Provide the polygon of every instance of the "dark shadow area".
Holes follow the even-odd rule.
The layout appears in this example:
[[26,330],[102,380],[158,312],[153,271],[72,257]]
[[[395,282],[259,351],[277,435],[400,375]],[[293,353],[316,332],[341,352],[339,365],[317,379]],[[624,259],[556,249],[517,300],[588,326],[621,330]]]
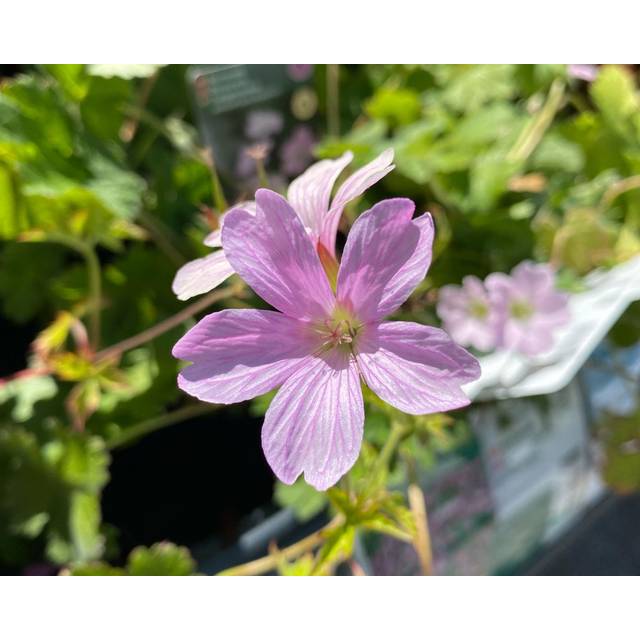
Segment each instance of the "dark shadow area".
[[620,497],[610,497],[596,507],[568,534],[556,545],[547,552],[525,572],[530,575],[640,575],[640,495]]
[[262,419],[251,418],[245,411],[230,409],[219,411],[181,423],[152,434],[130,447],[114,451],[110,469],[111,479],[104,492],[102,502],[104,521],[120,530],[118,545],[122,558],[136,545],[147,545],[166,538],[178,544],[191,545],[214,537],[228,545],[237,537],[240,520],[257,507],[269,502],[272,495],[273,477],[264,459],[260,445],[260,430]]

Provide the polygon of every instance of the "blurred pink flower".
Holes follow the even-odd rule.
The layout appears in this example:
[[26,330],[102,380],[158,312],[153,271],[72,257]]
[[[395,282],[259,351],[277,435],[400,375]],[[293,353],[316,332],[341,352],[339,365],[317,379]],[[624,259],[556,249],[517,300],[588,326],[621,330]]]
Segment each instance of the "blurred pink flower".
[[553,332],[569,321],[568,296],[556,289],[554,281],[554,269],[549,265],[525,261],[513,269],[510,276],[500,273],[491,274],[485,281],[491,302],[502,323],[500,346],[518,351],[526,355],[533,356],[548,351],[553,345]]
[[339,175],[353,159],[353,155],[349,150],[336,160],[323,160],[313,165],[291,183],[288,190],[287,199],[301,219],[314,243],[322,244],[329,254],[335,257],[335,244],[339,222],[346,204],[363,194],[366,190],[394,169],[393,161],[394,153],[391,148],[382,152],[379,156],[346,179],[338,189],[334,198],[330,200],[333,187]]
[[[339,188],[331,204],[330,199],[335,180],[354,157],[350,151],[335,160],[322,160],[311,167],[289,185],[288,196],[289,202],[299,216],[315,245],[321,244],[330,256],[335,257],[335,243],[339,221],[346,204],[361,195],[393,169],[393,149],[387,149],[371,162],[352,174]],[[189,262],[179,269],[171,287],[179,300],[185,300],[212,290],[233,274],[234,270],[225,257],[221,242],[221,233],[228,211],[219,218],[220,227],[205,238],[204,245],[221,249],[205,257]],[[255,203],[249,202],[236,206],[255,214]]]
[[314,64],[288,64],[287,67],[287,71],[290,78],[296,81],[302,81],[306,80],[312,76]]
[[313,157],[312,151],[316,141],[311,128],[305,125],[300,125],[294,129],[291,135],[282,145],[279,152],[281,161],[281,171],[288,176],[297,175],[301,174],[309,165]]
[[232,309],[207,315],[174,346],[173,356],[193,362],[179,373],[179,388],[203,401],[227,404],[246,400],[280,387],[265,416],[261,439],[266,458],[279,479],[290,484],[303,472],[307,482],[322,491],[328,488],[353,466],[359,454],[363,432],[364,412],[360,378],[383,400],[407,413],[420,414],[451,410],[470,403],[460,386],[480,376],[478,361],[438,329],[409,322],[383,322],[384,317],[397,310],[424,277],[430,264],[434,227],[429,213],[412,220],[415,205],[408,199],[384,200],[359,217],[348,236],[334,294],[302,220],[284,198],[264,188],[256,193],[256,213],[235,209],[227,214],[222,233],[224,250],[233,268],[275,311]]
[[598,65],[590,64],[570,64],[568,67],[568,73],[570,77],[590,82],[595,80],[599,72]]
[[489,351],[495,348],[499,337],[499,316],[491,305],[487,291],[481,280],[474,276],[469,275],[464,278],[461,286],[450,285],[442,287],[439,292],[437,312],[444,323],[444,328],[456,342],[464,346],[472,346],[481,351]]
[[252,140],[261,141],[267,140],[282,131],[284,122],[282,114],[274,110],[258,109],[250,112],[247,116],[245,127],[245,135]]

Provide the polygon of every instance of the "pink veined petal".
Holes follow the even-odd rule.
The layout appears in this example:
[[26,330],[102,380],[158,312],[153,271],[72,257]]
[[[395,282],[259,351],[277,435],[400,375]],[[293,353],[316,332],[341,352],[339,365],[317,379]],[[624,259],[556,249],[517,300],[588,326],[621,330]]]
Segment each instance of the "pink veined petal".
[[257,212],[255,217],[245,211],[236,209],[228,213],[223,228],[223,243],[226,256],[239,275],[267,302],[287,315],[303,320],[313,320],[327,317],[333,310],[335,299],[315,248],[304,229],[301,220],[282,196],[266,189],[261,189],[256,192]]
[[[219,228],[214,230],[207,235],[204,239],[203,243],[207,246],[215,248],[216,247],[222,247],[222,243],[221,238],[222,227],[220,226]],[[219,223],[222,224],[222,218]]]
[[449,336],[442,330],[409,322],[385,322],[378,325],[369,325],[357,339],[357,361],[366,384],[383,400],[404,412],[416,415],[452,410],[469,404],[469,400],[461,389],[461,385],[480,377],[480,367],[478,361],[464,349],[453,342]]
[[173,356],[193,363],[181,371],[178,377],[178,386],[184,391],[204,401],[227,404],[243,401],[264,393],[279,385],[291,375],[305,358],[318,347],[317,340],[303,323],[274,311],[231,309],[207,315],[179,340],[173,349]]
[[381,153],[378,157],[355,172],[340,186],[331,204],[330,210],[324,219],[321,227],[320,240],[325,247],[335,256],[335,247],[337,231],[344,208],[347,203],[362,195],[368,189],[380,180],[396,167],[392,164],[395,152],[390,148]]
[[363,434],[364,412],[361,386],[357,370],[349,354],[336,348],[320,356],[312,356],[306,359],[299,368],[281,387],[266,414],[262,432],[262,445],[268,462],[281,482],[292,484],[303,471],[307,482],[319,490],[325,490],[337,482],[354,464],[359,454]]
[[219,228],[214,230],[206,236],[203,242],[206,246],[215,247],[222,247],[221,235],[225,217],[232,209],[242,209],[253,215],[256,215],[256,206],[255,201],[245,201],[236,205],[221,215],[218,220]]
[[323,160],[313,165],[291,183],[287,193],[288,200],[303,222],[304,226],[308,228],[317,240],[322,229],[323,221],[328,213],[330,196],[337,177],[351,161],[353,157],[352,152],[345,152],[341,157],[335,160]]
[[180,300],[187,300],[191,297],[205,293],[215,288],[235,272],[226,258],[223,250],[218,250],[205,257],[194,260],[186,264],[177,271],[172,284],[172,290]]
[[431,263],[434,234],[434,224],[430,213],[426,213],[421,216],[412,220],[410,226],[418,228],[419,238],[413,253],[399,270],[391,278],[384,288],[378,307],[378,317],[382,318],[394,312],[404,303],[418,285],[425,277]]
[[[425,270],[428,263],[427,242],[420,242],[423,237],[421,224],[428,228],[428,223],[414,224],[411,219],[415,204],[406,198],[383,200],[357,219],[348,236],[339,270],[337,284],[337,298],[339,303],[357,315],[363,322],[379,320],[392,309],[414,278],[412,271]],[[409,273],[404,270],[407,264],[414,264]],[[426,252],[423,257],[420,251]]]

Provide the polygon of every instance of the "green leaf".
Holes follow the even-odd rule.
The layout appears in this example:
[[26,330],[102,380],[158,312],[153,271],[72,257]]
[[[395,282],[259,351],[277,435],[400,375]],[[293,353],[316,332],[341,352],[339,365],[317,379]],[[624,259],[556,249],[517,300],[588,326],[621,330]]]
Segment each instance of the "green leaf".
[[367,103],[365,107],[366,112],[374,118],[384,120],[392,126],[402,125],[406,125],[417,120],[420,115],[421,105],[419,94],[412,90],[407,88],[391,88],[381,87]]
[[17,379],[0,386],[0,404],[12,402],[12,406],[10,414],[11,418],[17,422],[23,422],[30,419],[33,415],[35,403],[55,397],[59,387],[51,376],[33,376],[28,378]]
[[605,462],[603,471],[604,479],[611,488],[621,493],[631,493],[640,489],[640,412],[636,412],[628,416],[605,415],[599,425],[598,432],[605,449]]
[[521,166],[519,162],[510,160],[501,153],[489,152],[478,157],[470,168],[470,185],[469,208],[472,211],[485,212],[489,211],[497,205],[501,197],[507,192],[510,178],[516,174]]
[[[26,322],[45,310],[52,303],[51,288],[63,265],[64,249],[51,245],[36,245],[10,243],[0,250],[0,305],[5,316],[18,323]],[[15,274],[21,274],[18,282]],[[33,295],[37,291],[40,295]]]
[[131,552],[127,564],[127,571],[130,576],[185,576],[192,575],[196,569],[195,562],[186,548],[177,546],[168,542],[155,543],[151,548],[139,547]]
[[[100,492],[107,480],[109,459],[102,440],[93,436],[71,433],[67,430],[44,430],[39,440],[35,434],[20,427],[0,427],[0,519],[6,532],[18,540],[36,537],[44,543],[47,558],[56,563],[95,559],[101,555],[104,541],[100,531]],[[3,558],[4,563],[11,564],[11,558]]]
[[56,79],[58,83],[68,97],[75,102],[79,102],[83,100],[88,91],[89,81],[83,64],[47,64],[43,66],[49,74]]
[[356,127],[350,132],[340,139],[329,139],[319,144],[314,151],[319,158],[335,158],[350,150],[354,155],[354,164],[360,166],[372,160],[380,151],[389,146],[385,138],[387,126],[383,120],[371,120]]
[[122,576],[126,575],[125,570],[117,567],[113,567],[107,563],[99,562],[93,562],[75,566],[73,566],[65,571],[60,575],[77,576]]
[[534,152],[531,159],[531,168],[537,170],[566,172],[571,173],[577,173],[581,171],[584,165],[585,161],[584,153],[579,145],[559,135],[553,133],[549,133],[543,138]]
[[104,540],[100,532],[101,516],[99,498],[95,495],[75,491],[71,498],[69,525],[71,540],[74,549],[73,557],[80,561],[93,559],[103,554]]
[[132,100],[133,93],[131,83],[121,78],[109,78],[94,76],[90,76],[87,94],[80,106],[82,119],[88,131],[99,138],[108,141],[112,144],[114,140],[118,139],[119,133],[125,118],[124,114],[126,105]]
[[330,532],[325,543],[321,547],[316,558],[316,564],[314,568],[314,574],[322,573],[330,566],[351,556],[353,552],[353,548],[356,530],[354,526],[344,525]]
[[626,139],[633,138],[634,132],[632,117],[640,111],[640,98],[632,75],[624,69],[618,66],[608,66],[600,70],[597,79],[590,86],[591,97],[603,116],[608,126],[616,133]]
[[312,575],[314,566],[314,559],[312,554],[306,554],[293,561],[287,561],[283,558],[278,564],[278,573],[283,576],[308,576]]
[[556,232],[554,236],[551,257],[556,264],[572,268],[579,274],[585,274],[597,267],[611,263],[614,258],[617,229],[598,212],[592,209],[574,209],[567,212],[564,222]]
[[105,207],[117,217],[131,220],[137,215],[141,206],[141,198],[146,186],[143,179],[134,173],[124,170],[103,156],[93,156],[88,165],[94,177],[88,181],[87,186],[100,200]]
[[316,490],[305,482],[301,477],[293,485],[287,485],[281,482],[277,482],[275,487],[274,498],[277,504],[282,507],[289,508],[293,511],[297,519],[302,522],[306,522],[322,511],[327,506],[327,499],[325,494]]
[[54,373],[61,379],[67,381],[81,381],[95,375],[96,371],[92,363],[88,359],[84,358],[73,352],[63,352],[50,357],[49,363]]
[[121,576],[125,575],[132,576],[186,576],[195,575],[196,565],[187,548],[179,546],[169,542],[161,542],[148,547],[137,547],[131,551],[125,568],[115,567],[103,562],[95,562],[75,563],[61,573],[62,575],[79,576]]
[[488,102],[495,100],[507,100],[513,96],[517,88],[514,79],[514,65],[470,65],[466,67],[461,67],[446,85],[443,94],[443,101],[452,108],[461,112],[473,112]]
[[0,239],[6,239],[15,238],[19,232],[21,228],[18,209],[17,196],[15,189],[13,173],[0,162]]

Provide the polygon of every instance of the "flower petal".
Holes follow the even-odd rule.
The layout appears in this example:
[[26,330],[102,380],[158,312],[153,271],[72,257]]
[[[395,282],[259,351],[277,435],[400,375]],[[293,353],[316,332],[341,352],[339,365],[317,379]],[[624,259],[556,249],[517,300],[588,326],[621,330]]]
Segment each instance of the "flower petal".
[[233,274],[234,270],[226,259],[224,251],[216,251],[205,257],[190,261],[177,271],[172,284],[172,290],[180,300],[186,300],[194,296],[208,292],[216,287]]
[[468,405],[470,401],[461,389],[461,385],[480,377],[480,367],[478,361],[465,350],[453,342],[449,336],[442,330],[409,322],[387,322],[369,327],[357,339],[357,359],[360,370],[368,386],[383,400],[406,413],[418,415],[450,410]]
[[335,299],[314,246],[304,229],[301,220],[282,196],[266,189],[261,189],[256,192],[257,212],[255,217],[240,209],[234,209],[227,214],[222,234],[225,253],[230,263],[240,275],[264,300],[287,315],[304,320],[324,318],[333,310]]
[[317,340],[303,323],[274,311],[230,309],[208,315],[195,325],[173,348],[174,357],[193,362],[179,373],[178,387],[203,401],[226,404],[239,402],[267,392],[282,383],[299,367],[302,360],[317,348]]
[[394,150],[390,148],[383,152],[376,158],[351,175],[339,188],[331,204],[330,210],[324,218],[321,229],[320,240],[325,247],[335,256],[335,243],[339,222],[346,204],[364,193],[369,188],[395,168],[393,164]]
[[425,277],[431,263],[434,234],[434,224],[430,213],[426,213],[412,220],[410,224],[418,228],[419,238],[415,248],[411,256],[389,281],[385,287],[378,308],[379,317],[384,317],[394,312],[404,303],[418,285]]
[[[218,247],[222,247],[221,235],[222,231],[221,225],[219,228],[214,230],[207,235],[204,240],[203,243],[207,246],[214,248]],[[222,224],[222,217],[219,222]]]
[[317,241],[322,229],[323,222],[329,210],[329,201],[333,187],[338,176],[351,161],[353,157],[352,152],[345,152],[341,157],[335,160],[323,160],[314,164],[290,184],[286,197],[303,222],[304,226],[311,230]]
[[337,482],[354,464],[360,451],[363,431],[364,413],[361,386],[357,370],[349,354],[336,348],[320,356],[310,356],[283,385],[266,413],[262,434],[262,445],[268,462],[281,481],[291,485],[303,471],[307,482],[319,490],[325,490]]
[[215,247],[222,247],[221,235],[225,217],[232,209],[242,209],[253,215],[256,215],[256,205],[255,201],[246,201],[239,203],[230,209],[221,214],[218,220],[218,228],[214,230],[206,236],[203,242],[206,246]]
[[429,233],[429,223],[425,221],[414,224],[411,218],[415,206],[411,200],[399,198],[382,201],[357,219],[348,236],[338,276],[337,289],[337,300],[365,322],[380,319],[398,306],[409,294],[408,287],[414,288],[417,275],[423,277],[430,258],[430,252],[427,248]]

